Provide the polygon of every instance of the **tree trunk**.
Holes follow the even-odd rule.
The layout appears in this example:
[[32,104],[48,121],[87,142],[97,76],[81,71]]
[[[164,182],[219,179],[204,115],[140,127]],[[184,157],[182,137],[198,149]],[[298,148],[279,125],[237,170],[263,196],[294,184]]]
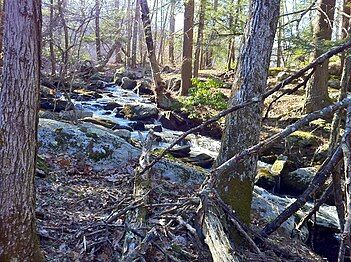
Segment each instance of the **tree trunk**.
[[170,11],[169,30],[169,63],[172,65],[174,65],[175,61],[174,60],[174,43],[175,25],[175,0],[172,0],[170,4]]
[[184,15],[184,21],[183,44],[183,54],[181,70],[181,88],[180,95],[187,95],[188,91],[191,86],[192,70],[192,59],[193,37],[193,31],[194,9],[194,0],[185,0],[184,4],[185,8]]
[[[280,0],[252,0],[250,8],[249,20],[246,26],[245,38],[245,42],[241,50],[232,90],[232,94],[231,105],[239,104],[253,98],[261,95],[265,92],[271,53],[278,20]],[[226,125],[222,139],[220,152],[216,163],[219,165],[243,150],[258,143],[261,129],[261,123],[262,103],[259,103],[246,107],[233,113],[226,118]],[[254,179],[256,174],[257,162],[257,156],[251,156],[239,163],[236,168],[220,176],[218,183],[216,187],[222,198],[236,213],[245,223],[249,224]]]
[[[304,107],[304,112],[309,113],[320,109],[330,104],[331,102],[328,93],[328,77],[329,79],[328,68],[329,60],[326,60],[321,66],[317,67],[315,73],[306,89],[306,97]],[[315,26],[315,32],[314,36],[315,46],[314,59],[321,55],[324,51],[324,40],[330,40],[332,35],[333,20],[334,18],[335,0],[320,0],[318,6],[322,11],[318,12],[317,20]]]
[[[4,21],[5,15],[4,11],[5,7],[5,0],[1,1],[0,0],[0,5],[1,9],[0,14],[0,53],[3,53],[3,44],[4,26]],[[1,56],[0,59],[0,66],[4,65],[3,64],[3,56]]]
[[58,10],[61,22],[62,27],[64,32],[64,48],[62,52],[62,65],[60,69],[60,75],[64,77],[65,76],[67,75],[68,65],[68,53],[69,39],[68,28],[65,17],[64,12],[64,1],[62,0],[58,0]]
[[[227,69],[229,72],[232,68],[232,64],[235,60],[235,35],[230,39],[228,49],[227,68]],[[230,16],[229,23],[230,28],[233,28],[235,33],[237,30],[239,20],[239,16],[241,11],[241,8],[242,0],[237,0],[235,13],[234,20],[233,19],[232,15]]]
[[140,5],[141,9],[141,16],[143,24],[144,30],[145,40],[147,48],[150,63],[154,85],[154,90],[156,102],[157,106],[167,109],[171,108],[172,102],[166,94],[165,89],[165,85],[162,80],[160,73],[159,67],[157,63],[153,40],[152,35],[151,26],[151,22],[149,12],[150,14],[148,5],[147,0],[139,0]]
[[194,70],[193,77],[196,78],[198,77],[199,68],[200,66],[200,54],[202,46],[203,40],[203,33],[205,20],[206,4],[206,0],[201,0],[200,4],[199,19],[199,23],[198,30],[196,47],[194,61]]
[[49,48],[50,52],[51,68],[51,75],[54,76],[56,75],[56,57],[54,49],[54,45],[53,28],[54,10],[54,1],[52,0],[50,0],[50,12],[49,35]]
[[135,12],[133,28],[132,48],[131,61],[131,66],[132,68],[136,68],[137,60],[137,48],[138,30],[138,25],[140,14],[140,8],[139,1],[137,0],[135,2]]
[[0,219],[0,261],[44,261],[39,248],[39,243],[36,234],[35,217],[34,178],[36,166],[37,131],[39,96],[41,22],[41,0],[20,0],[16,1],[6,1],[5,9],[3,85],[0,91]]
[[100,0],[95,0],[95,9],[96,7],[95,14],[95,40],[96,48],[97,60],[100,61],[102,57],[101,50],[101,46],[100,29]]

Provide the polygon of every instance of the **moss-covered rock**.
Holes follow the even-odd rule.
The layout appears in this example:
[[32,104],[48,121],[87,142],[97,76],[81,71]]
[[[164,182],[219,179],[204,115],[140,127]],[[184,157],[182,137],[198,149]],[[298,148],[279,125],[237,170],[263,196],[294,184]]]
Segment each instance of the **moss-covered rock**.
[[310,132],[302,131],[296,131],[290,135],[286,138],[286,141],[289,147],[296,146],[300,147],[313,146],[318,145],[318,141],[319,141],[318,137],[314,135]]
[[[141,154],[141,150],[135,147],[122,138],[116,135],[113,130],[110,130],[103,127],[99,127],[91,123],[82,123],[75,125],[48,119],[40,119],[38,135],[39,143],[39,154],[44,154],[52,156],[63,155],[69,155],[72,159],[79,158],[86,165],[91,166],[95,172],[108,171],[126,166],[134,166]],[[184,183],[201,183],[206,173],[203,169],[193,167],[176,161],[163,160],[156,164],[152,172],[159,176],[163,176],[173,181]]]

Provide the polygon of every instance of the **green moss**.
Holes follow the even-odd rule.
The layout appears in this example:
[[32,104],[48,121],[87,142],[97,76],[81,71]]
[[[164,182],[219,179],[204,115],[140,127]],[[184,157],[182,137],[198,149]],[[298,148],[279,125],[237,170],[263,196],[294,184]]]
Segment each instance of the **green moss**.
[[108,146],[102,146],[102,150],[96,150],[94,147],[94,142],[92,141],[91,140],[87,147],[87,153],[88,157],[96,162],[105,159],[109,157],[113,154],[113,150]]
[[55,131],[56,137],[55,135],[55,140],[59,148],[63,148],[67,146],[67,144],[71,143],[70,141],[74,136],[71,134],[67,133],[63,131],[63,128],[57,128]]
[[98,135],[96,133],[92,132],[86,132],[86,136],[94,139],[98,139]]
[[44,159],[39,156],[37,156],[37,168],[42,171],[46,174],[48,174],[50,172],[50,168],[47,164]]
[[276,77],[279,73],[284,71],[285,69],[281,67],[273,67],[269,68],[269,76]]
[[318,142],[318,137],[317,137],[310,132],[300,131],[296,131],[290,135],[286,138],[286,140],[290,145],[305,146],[309,146],[316,145]]

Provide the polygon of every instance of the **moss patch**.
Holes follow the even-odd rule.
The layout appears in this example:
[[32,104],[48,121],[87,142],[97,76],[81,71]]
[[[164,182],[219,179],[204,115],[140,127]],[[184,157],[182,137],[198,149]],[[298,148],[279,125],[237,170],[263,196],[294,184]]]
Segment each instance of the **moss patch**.
[[290,135],[286,138],[287,143],[292,146],[295,145],[303,147],[304,146],[310,146],[317,145],[318,143],[318,137],[317,137],[310,132],[300,131],[296,131]]

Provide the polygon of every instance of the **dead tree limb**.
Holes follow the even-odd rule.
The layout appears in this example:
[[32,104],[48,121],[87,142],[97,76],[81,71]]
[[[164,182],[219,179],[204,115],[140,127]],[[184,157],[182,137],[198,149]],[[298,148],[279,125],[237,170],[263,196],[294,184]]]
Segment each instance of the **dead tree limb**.
[[326,160],[322,165],[309,185],[309,186],[300,197],[297,198],[295,202],[290,205],[274,220],[270,223],[265,226],[261,233],[264,236],[268,236],[276,230],[283,223],[292,215],[297,211],[307,202],[309,197],[317,191],[325,182],[334,168],[342,158],[342,151],[340,146],[335,149],[334,154]]
[[325,203],[328,198],[333,192],[333,184],[330,184],[327,188],[326,190],[320,198],[309,212],[306,216],[304,216],[296,227],[296,231],[300,231],[301,229],[312,216],[317,212],[318,212],[319,208]]
[[263,100],[282,88],[288,84],[292,83],[296,79],[303,76],[307,72],[311,69],[315,68],[331,57],[348,49],[351,48],[351,39],[345,43],[341,45],[330,50],[317,58],[310,64],[295,73],[284,80],[273,88],[264,93],[261,97],[255,97],[247,101],[237,105],[235,105],[219,113],[205,122],[183,133],[180,137],[176,139],[165,149],[147,166],[141,171],[141,174],[145,172],[153,166],[165,156],[172,148],[189,135],[197,132],[201,130],[211,124],[219,120],[227,115],[240,109],[253,104],[262,102]]
[[324,108],[322,110],[313,112],[304,117],[292,124],[288,126],[280,132],[261,142],[256,145],[249,148],[236,155],[216,168],[212,170],[212,173],[219,175],[231,169],[234,165],[242,160],[246,157],[250,155],[259,153],[262,150],[268,147],[280,139],[284,138],[297,130],[303,126],[316,119],[321,118],[334,112],[335,110],[349,106],[351,103],[351,98],[346,98],[346,99]]
[[341,142],[341,147],[343,152],[344,158],[345,187],[345,203],[346,208],[345,223],[343,232],[341,236],[341,241],[339,250],[338,261],[343,262],[345,255],[346,247],[350,248],[350,244],[351,222],[351,105],[347,111],[347,120],[345,128],[345,132]]

